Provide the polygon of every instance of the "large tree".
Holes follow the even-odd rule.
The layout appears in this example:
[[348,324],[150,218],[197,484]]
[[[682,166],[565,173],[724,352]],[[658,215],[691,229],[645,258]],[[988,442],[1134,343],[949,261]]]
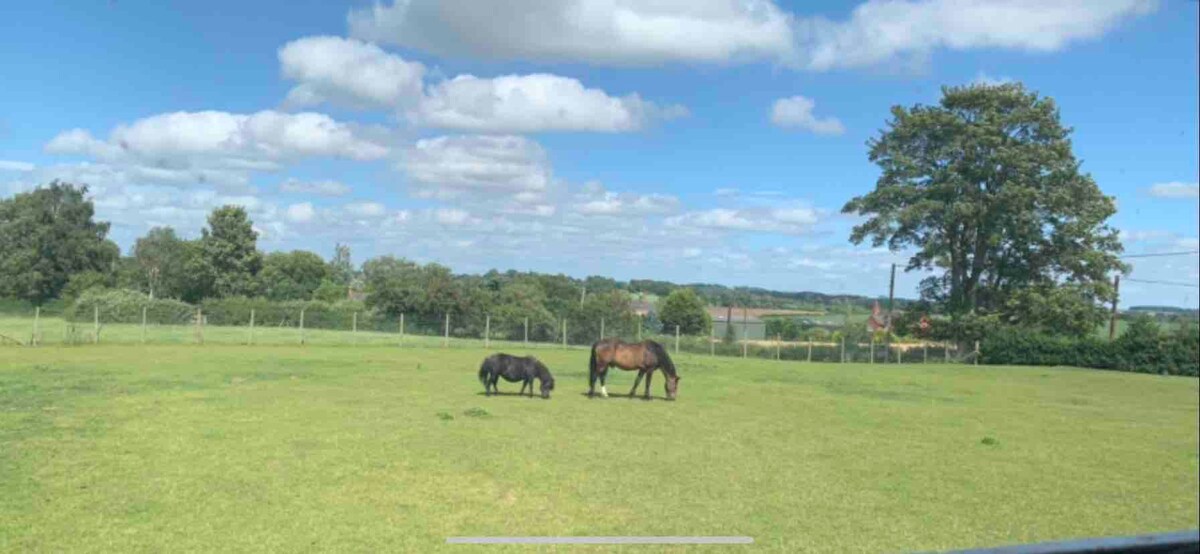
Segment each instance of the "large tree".
[[[1075,321],[1081,312],[1091,322],[1102,316],[1098,304],[1113,297],[1108,274],[1123,267],[1116,255],[1122,250],[1116,231],[1105,223],[1116,212],[1113,199],[1104,195],[1072,154],[1069,128],[1062,125],[1055,102],[1017,84],[946,87],[937,106],[894,107],[886,130],[870,142],[869,158],[882,169],[874,191],[849,201],[842,211],[868,217],[853,229],[850,240],[857,244],[866,241],[895,250],[914,249],[906,269],[940,271],[922,283],[922,295],[955,316],[991,314],[1012,321],[1030,318],[1022,310],[1035,305],[1063,308]],[[1035,300],[1034,295],[1052,295],[1051,301]]]
[[677,288],[670,293],[660,304],[658,308],[658,317],[661,322],[664,331],[669,334],[674,332],[677,325],[683,334],[693,335],[706,333],[710,329],[712,322],[704,301],[691,288]]
[[186,261],[188,255],[186,241],[180,238],[171,227],[154,227],[148,231],[146,235],[136,240],[133,253],[142,278],[141,288],[145,289],[151,298],[158,297],[168,297],[179,298],[183,296],[189,279]]
[[278,252],[269,254],[264,258],[262,271],[259,273],[260,289],[263,295],[272,300],[308,300],[329,275],[329,267],[321,257],[309,251],[296,250],[288,253]]
[[90,271],[109,275],[119,255],[119,247],[106,238],[110,225],[106,222],[95,222],[93,202],[86,198],[87,187],[55,181],[49,185],[0,201],[0,295],[25,299],[38,303],[57,297],[73,275]]
[[253,230],[252,223],[243,207],[239,206],[227,205],[214,210],[208,217],[208,228],[202,230],[201,245],[205,260],[212,270],[214,277],[213,288],[217,296],[254,296],[257,292],[257,282],[256,277],[262,266],[262,254],[256,248],[257,232]]

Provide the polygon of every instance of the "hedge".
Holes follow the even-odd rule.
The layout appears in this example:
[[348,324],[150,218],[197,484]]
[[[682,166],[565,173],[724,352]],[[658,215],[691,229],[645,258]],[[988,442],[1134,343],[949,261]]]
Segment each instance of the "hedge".
[[1200,376],[1200,335],[1193,324],[1174,332],[1164,333],[1143,326],[1138,332],[1131,329],[1113,342],[1091,337],[1074,338],[1053,336],[1014,328],[1000,329],[986,336],[981,344],[981,363],[995,365],[1071,366],[1155,374]]
[[101,323],[141,323],[145,307],[146,322],[156,324],[176,324],[187,323],[194,318],[195,308],[184,302],[172,299],[151,299],[141,292],[122,289],[92,288],[82,293],[64,314],[68,321],[92,321],[98,312]]

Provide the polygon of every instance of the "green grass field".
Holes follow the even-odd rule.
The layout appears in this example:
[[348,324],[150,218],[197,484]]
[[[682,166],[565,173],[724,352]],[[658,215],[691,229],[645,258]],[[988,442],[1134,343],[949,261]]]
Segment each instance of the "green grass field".
[[[898,365],[810,364],[681,355],[677,360],[682,378],[678,402],[586,398],[586,350],[536,349],[559,383],[552,400],[484,396],[475,375],[485,350],[473,347],[154,345],[102,344],[98,346],[0,347],[0,552],[359,551],[549,551],[549,547],[444,545],[445,537],[492,535],[750,535],[752,547],[709,547],[714,551],[909,552],[1196,528],[1198,515],[1198,380],[1070,369]],[[609,379],[609,392],[626,393],[634,378],[622,373]],[[622,551],[672,550],[641,546]],[[652,389],[662,398],[661,376]]]

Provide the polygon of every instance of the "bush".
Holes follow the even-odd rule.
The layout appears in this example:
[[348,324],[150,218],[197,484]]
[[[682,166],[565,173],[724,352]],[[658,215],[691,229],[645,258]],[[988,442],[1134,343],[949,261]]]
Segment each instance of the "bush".
[[1020,365],[1059,365],[1147,373],[1196,376],[1200,374],[1200,337],[1194,325],[1189,325],[1172,334],[1162,334],[1152,320],[1136,320],[1123,335],[1113,342],[1091,337],[1074,338],[1048,335],[1043,333],[1012,327],[1001,328],[986,336],[981,345],[981,362],[987,364]]
[[172,324],[187,323],[194,316],[195,306],[173,299],[151,299],[141,292],[124,289],[109,289],[93,288],[81,293],[78,298],[64,314],[69,321],[92,321],[97,309],[102,323],[141,323],[144,307],[147,322],[157,324]]

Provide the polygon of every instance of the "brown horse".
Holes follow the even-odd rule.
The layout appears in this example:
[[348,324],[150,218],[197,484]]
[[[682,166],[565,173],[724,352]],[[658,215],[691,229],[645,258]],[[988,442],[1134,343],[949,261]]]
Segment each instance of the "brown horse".
[[600,381],[602,396],[608,397],[605,382],[608,368],[614,366],[624,370],[637,370],[639,374],[628,396],[633,396],[644,376],[645,386],[644,398],[649,399],[651,376],[656,369],[662,369],[666,380],[665,390],[668,400],[674,400],[678,391],[679,376],[671,359],[661,344],[648,340],[638,343],[626,343],[614,338],[600,340],[592,346],[589,367],[589,397],[594,396],[596,380]]

